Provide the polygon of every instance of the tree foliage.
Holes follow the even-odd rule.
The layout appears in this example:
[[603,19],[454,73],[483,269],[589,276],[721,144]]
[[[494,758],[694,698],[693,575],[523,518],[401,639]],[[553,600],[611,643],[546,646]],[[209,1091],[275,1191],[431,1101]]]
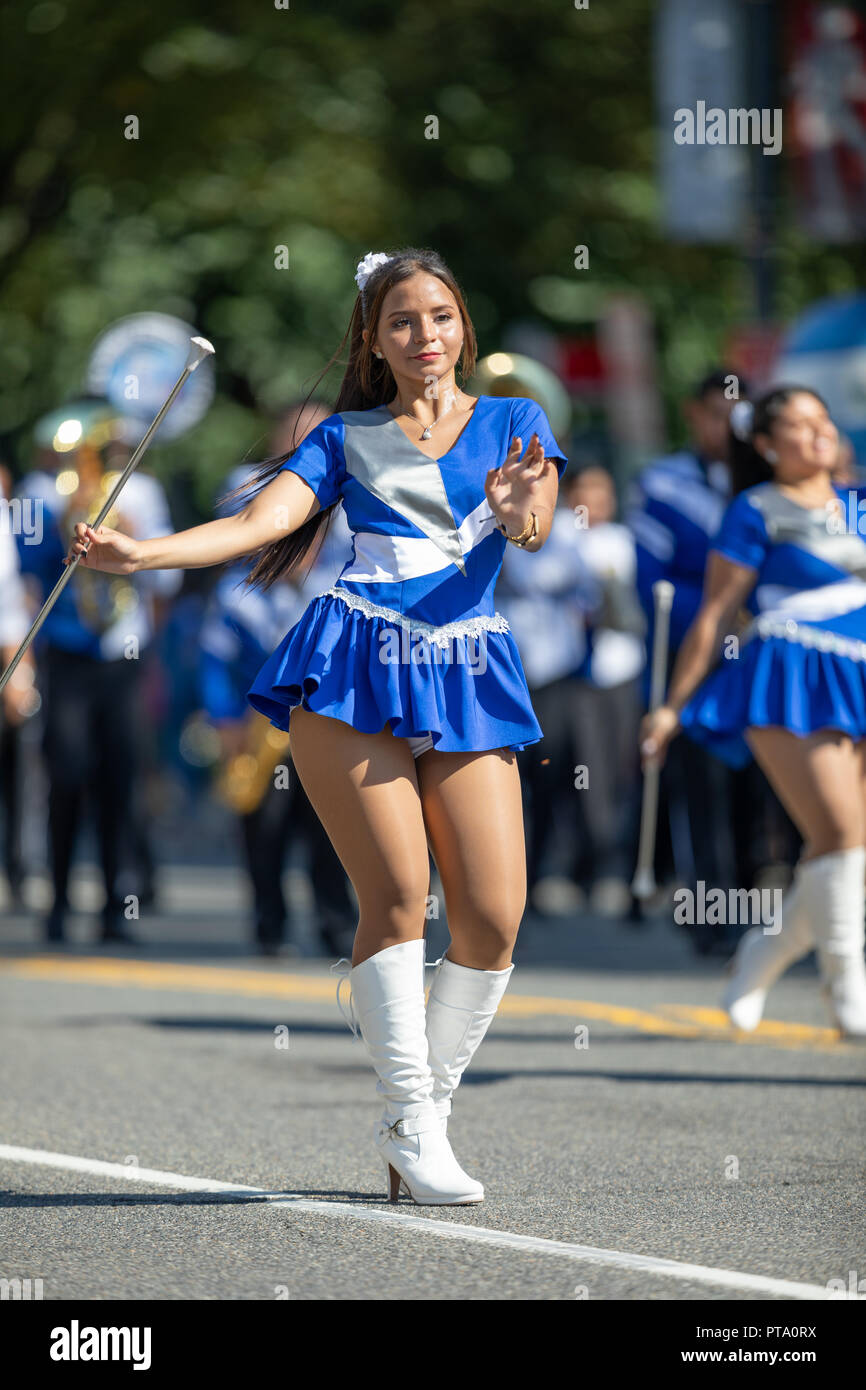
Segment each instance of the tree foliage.
[[[728,328],[751,315],[751,284],[742,246],[685,247],[668,242],[660,226],[650,54],[653,5],[647,0],[617,0],[579,10],[560,0],[406,0],[397,7],[377,0],[291,0],[289,9],[231,1],[108,7],[96,0],[36,0],[4,20],[8,75],[2,139],[0,246],[6,262],[0,308],[0,432],[25,466],[29,424],[80,388],[91,343],[109,322],[151,308],[184,316],[216,344],[219,393],[208,418],[188,436],[153,450],[148,465],[188,484],[196,507],[208,511],[215,487],[238,459],[264,455],[272,415],[311,385],[343,336],[354,296],[353,266],[366,251],[408,244],[433,245],[446,256],[465,288],[483,353],[495,349],[508,322],[530,318],[562,332],[593,320],[600,298],[611,290],[638,290],[653,313],[668,402],[720,351]],[[812,247],[790,229],[781,187],[775,257],[781,314],[791,315],[816,295],[855,288],[864,268],[864,252]],[[591,271],[574,270],[574,245],[590,246]],[[274,264],[278,246],[288,248],[288,269]],[[126,138],[131,115],[138,119],[138,139]],[[319,392],[333,398],[334,377]]]

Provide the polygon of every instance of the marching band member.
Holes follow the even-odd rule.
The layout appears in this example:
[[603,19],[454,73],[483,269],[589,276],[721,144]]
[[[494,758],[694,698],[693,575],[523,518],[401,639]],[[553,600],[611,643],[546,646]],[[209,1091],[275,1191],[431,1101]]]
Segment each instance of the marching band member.
[[646,623],[636,588],[636,548],[631,530],[616,520],[617,500],[612,476],[602,467],[587,464],[562,480],[567,503],[578,525],[574,533],[581,556],[597,586],[600,600],[588,620],[586,657],[572,692],[576,763],[587,768],[588,785],[577,798],[581,830],[579,848],[585,872],[592,882],[589,910],[616,918],[630,910],[632,899],[629,885],[639,818],[639,763],[634,749],[642,711],[641,678],[646,662],[644,635]]
[[[20,730],[24,721],[38,709],[39,697],[35,682],[36,671],[32,652],[28,649],[11,679],[6,684],[0,705],[0,790],[3,812],[3,862],[12,902],[21,904],[24,872],[21,855],[21,823]],[[14,510],[10,503],[11,480],[5,467],[0,469],[0,613],[0,670],[9,663],[26,635],[32,621],[21,575],[15,536]]]
[[[754,755],[803,836],[804,848],[791,890],[783,897],[779,921],[747,931],[738,946],[724,1004],[735,1025],[751,1031],[761,1020],[767,992],[787,967],[816,947],[825,997],[833,1021],[846,1036],[866,1037],[866,967],[864,963],[864,871],[866,867],[866,557],[860,489],[837,488],[832,482],[839,437],[824,400],[810,388],[779,386],[751,406],[742,401],[733,417],[732,459],[736,492],[712,544],[702,605],[679,652],[666,704],[644,720],[644,755],[663,754],[678,728],[737,767]],[[755,616],[740,638],[731,630],[743,604]],[[711,670],[724,644],[725,658]]]
[[[132,840],[138,766],[139,674],[154,631],[153,599],[176,593],[181,576],[167,572],[115,578],[86,572],[65,588],[33,642],[44,695],[43,745],[49,784],[48,817],[53,899],[44,927],[48,941],[63,941],[71,866],[86,798],[93,800],[105,897],[101,913],[101,942],[129,943],[132,939],[125,925],[125,898],[121,890],[122,850]],[[26,476],[17,496],[38,508],[41,524],[33,533],[16,536],[22,572],[31,578],[43,601],[55,584],[75,525],[96,510],[111,487],[105,465],[110,446],[116,449],[122,424],[107,407],[91,401],[74,403],[38,423],[37,438],[46,449],[47,429],[58,442],[74,441],[56,455],[56,472],[43,468]],[[159,482],[144,474],[132,473],[124,491],[123,514],[116,516],[134,536],[157,535],[170,529],[170,519]]]

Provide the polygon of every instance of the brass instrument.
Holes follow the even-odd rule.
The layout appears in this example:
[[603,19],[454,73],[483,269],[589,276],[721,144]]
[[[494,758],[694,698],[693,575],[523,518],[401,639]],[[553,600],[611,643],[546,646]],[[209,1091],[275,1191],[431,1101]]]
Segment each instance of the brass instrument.
[[[59,497],[66,499],[65,508],[58,518],[58,525],[66,550],[72,542],[75,526],[79,521],[90,522],[98,515],[117,480],[118,470],[106,466],[105,457],[113,445],[123,441],[123,424],[113,413],[89,403],[67,407],[67,417],[56,424],[63,411],[53,413],[40,422],[53,435],[49,446],[57,459],[55,485]],[[75,577],[75,598],[82,621],[94,634],[101,635],[138,604],[139,598],[132,580],[127,576],[107,574],[79,565]],[[107,527],[123,529],[123,520],[115,506],[103,521]]]
[[536,401],[546,413],[556,439],[566,439],[570,425],[572,414],[571,402],[567,391],[555,373],[543,363],[526,355],[507,351],[497,351],[479,361],[468,386],[479,393],[496,396],[523,397]]
[[[75,588],[76,600],[82,621],[93,632],[101,635],[138,604],[139,599],[133,583],[128,576],[108,574],[80,565],[75,576]],[[103,474],[97,485],[92,489],[78,489],[71,498],[59,522],[66,549],[72,543],[76,522],[89,521],[97,514],[117,479],[117,472]],[[106,517],[104,525],[116,529],[121,522],[116,507]],[[87,503],[83,505],[83,497],[88,497]]]
[[238,815],[247,815],[256,810],[263,800],[281,758],[289,752],[289,733],[275,727],[265,716],[254,710],[250,710],[244,721],[244,750],[223,760],[221,768],[215,779],[214,792],[218,799]]

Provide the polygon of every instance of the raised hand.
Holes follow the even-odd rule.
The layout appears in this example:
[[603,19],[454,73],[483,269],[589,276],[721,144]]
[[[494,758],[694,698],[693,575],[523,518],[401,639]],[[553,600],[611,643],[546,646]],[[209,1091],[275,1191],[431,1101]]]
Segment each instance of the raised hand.
[[95,531],[88,523],[80,522],[75,525],[72,542],[63,563],[69,564],[76,554],[82,554],[81,564],[91,569],[115,574],[129,574],[135,572],[138,553],[138,542],[125,534],[102,525]]
[[515,535],[524,530],[532,510],[537,510],[544,495],[541,490],[541,482],[552,466],[545,462],[544,452],[537,434],[533,434],[522,458],[522,437],[513,437],[505,462],[499,466],[489,470],[485,482],[485,494],[493,512],[510,534]]

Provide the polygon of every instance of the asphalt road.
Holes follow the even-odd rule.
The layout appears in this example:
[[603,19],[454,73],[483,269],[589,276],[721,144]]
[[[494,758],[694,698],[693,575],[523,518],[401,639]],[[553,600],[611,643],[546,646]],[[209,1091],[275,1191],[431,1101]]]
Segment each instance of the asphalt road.
[[[822,1013],[812,963],[801,964],[773,991],[768,1023],[747,1040],[732,1033],[717,1010],[722,963],[693,956],[685,935],[661,922],[641,929],[595,920],[526,921],[507,999],[456,1096],[449,1134],[462,1165],[486,1184],[486,1202],[474,1208],[389,1207],[371,1132],[377,1109],[373,1072],[337,1010],[328,964],[303,926],[303,884],[289,882],[299,906],[299,956],[265,961],[243,946],[238,878],[230,869],[175,869],[163,877],[164,905],[139,923],[140,949],[95,948],[87,916],[74,919],[74,944],[51,952],[38,941],[32,916],[6,911],[0,942],[0,1025],[6,1066],[2,1102],[0,1277],[42,1279],[44,1299],[777,1300],[817,1297],[830,1280],[866,1277],[866,1220],[863,1201],[866,1047],[838,1041]],[[429,955],[437,955],[447,937],[433,922]],[[586,1046],[575,1047],[575,1028],[586,1028]]]

